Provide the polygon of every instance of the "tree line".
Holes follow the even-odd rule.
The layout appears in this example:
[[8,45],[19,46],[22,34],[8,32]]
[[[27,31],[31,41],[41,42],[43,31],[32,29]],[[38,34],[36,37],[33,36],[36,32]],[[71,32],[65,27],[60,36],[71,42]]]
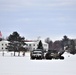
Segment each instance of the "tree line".
[[[48,45],[48,50],[65,50],[70,53],[72,54],[76,54],[76,51],[75,46],[76,48],[75,44],[75,40],[73,39],[69,39],[66,35],[62,37],[64,38],[61,40],[55,40],[54,43],[51,39],[50,41],[50,38],[46,38],[45,41]],[[20,36],[20,34],[19,33],[15,31],[16,32],[14,32],[7,37],[7,41],[9,41],[10,42],[8,46],[7,45],[8,51],[12,52],[10,51],[14,51],[14,55],[15,57],[15,52],[18,52],[18,56],[20,56],[20,52],[23,52],[23,56],[25,56],[25,52],[28,51],[28,48],[23,46],[27,45],[25,42],[25,37]],[[41,41],[40,40],[38,47],[39,49],[43,49],[43,46]],[[2,40],[1,38],[0,41]]]
[[76,45],[75,41],[76,43],[75,39],[71,39],[69,38],[65,35],[64,35],[62,40],[55,40],[53,43],[52,39],[51,41],[49,37],[45,39],[45,41],[48,45],[49,50],[64,50],[71,54],[76,54]]

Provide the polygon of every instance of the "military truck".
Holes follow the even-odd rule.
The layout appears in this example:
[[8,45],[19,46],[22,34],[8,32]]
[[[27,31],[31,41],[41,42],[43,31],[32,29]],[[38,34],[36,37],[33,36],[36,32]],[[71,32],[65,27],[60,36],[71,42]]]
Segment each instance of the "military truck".
[[63,59],[65,58],[61,55],[66,51],[62,50],[61,51],[55,50],[48,50],[45,56],[45,59]]
[[44,54],[42,49],[37,49],[30,52],[30,58],[33,59],[43,59],[44,58]]

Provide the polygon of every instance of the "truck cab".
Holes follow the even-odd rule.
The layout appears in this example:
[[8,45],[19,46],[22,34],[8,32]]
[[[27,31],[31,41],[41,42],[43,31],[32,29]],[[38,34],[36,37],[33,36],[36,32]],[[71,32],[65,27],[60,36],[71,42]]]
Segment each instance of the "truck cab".
[[42,49],[37,49],[30,52],[30,58],[33,59],[43,59],[44,58],[44,54]]

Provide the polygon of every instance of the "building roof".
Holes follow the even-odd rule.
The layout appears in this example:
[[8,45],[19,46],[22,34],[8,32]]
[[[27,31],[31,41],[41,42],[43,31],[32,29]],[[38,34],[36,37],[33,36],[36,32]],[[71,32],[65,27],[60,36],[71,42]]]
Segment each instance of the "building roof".
[[[30,41],[24,43],[30,44],[39,43],[40,40],[35,40],[37,41],[32,41],[28,42]],[[46,43],[42,40],[41,40],[43,44],[48,44]]]
[[4,40],[0,41],[0,42],[9,43],[10,43],[10,42],[6,40]]
[[38,42],[24,42],[27,44],[33,44]]

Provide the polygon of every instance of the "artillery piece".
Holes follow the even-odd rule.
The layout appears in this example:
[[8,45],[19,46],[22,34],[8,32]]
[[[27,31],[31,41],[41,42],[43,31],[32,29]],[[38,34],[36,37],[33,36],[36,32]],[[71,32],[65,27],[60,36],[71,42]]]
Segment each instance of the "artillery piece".
[[62,50],[61,51],[55,50],[48,50],[45,56],[45,59],[63,59],[65,58],[61,55],[66,51]]

